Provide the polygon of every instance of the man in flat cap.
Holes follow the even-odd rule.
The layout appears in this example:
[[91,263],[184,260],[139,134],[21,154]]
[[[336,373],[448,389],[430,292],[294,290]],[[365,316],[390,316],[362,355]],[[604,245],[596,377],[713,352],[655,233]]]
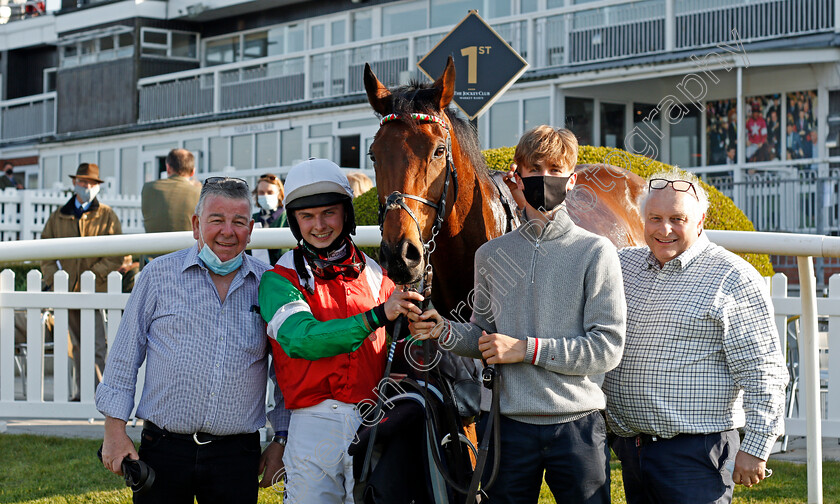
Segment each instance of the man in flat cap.
[[[102,181],[99,177],[99,167],[92,163],[81,163],[78,168],[76,174],[72,175],[74,195],[65,205],[51,214],[42,233],[42,238],[84,237],[121,234],[121,224],[115,212],[108,206],[100,203],[97,198]],[[65,270],[69,277],[68,290],[72,292],[80,292],[80,277],[83,272],[90,270],[96,275],[96,292],[106,292],[108,274],[119,269],[124,261],[122,255],[112,257],[76,258],[42,261],[41,266],[45,290],[53,290],[53,277],[58,270]],[[80,310],[69,310],[70,351],[73,362],[73,381],[70,400],[78,400],[80,393]],[[95,349],[96,383],[100,383],[104,369],[106,354],[106,335],[102,310],[95,310]]]

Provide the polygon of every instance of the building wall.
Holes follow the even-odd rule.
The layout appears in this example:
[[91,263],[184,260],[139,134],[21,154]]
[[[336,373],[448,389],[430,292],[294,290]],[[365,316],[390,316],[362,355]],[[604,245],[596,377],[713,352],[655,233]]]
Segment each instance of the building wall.
[[124,59],[58,70],[56,81],[57,93],[61,98],[57,102],[57,134],[104,128],[135,123],[137,119],[136,103],[137,99],[135,63],[133,57]]

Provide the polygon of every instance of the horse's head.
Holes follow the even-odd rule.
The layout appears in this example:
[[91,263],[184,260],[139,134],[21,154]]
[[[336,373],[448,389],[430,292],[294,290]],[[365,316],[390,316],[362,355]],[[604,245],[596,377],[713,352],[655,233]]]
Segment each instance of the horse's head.
[[454,95],[455,69],[451,56],[441,77],[432,85],[411,84],[391,91],[378,80],[368,64],[365,68],[364,81],[368,99],[375,112],[383,118],[369,153],[374,164],[380,208],[380,221],[382,229],[381,258],[392,279],[397,283],[413,283],[421,280],[426,264],[425,248],[434,237],[455,202],[457,195],[457,176],[452,158],[452,123],[446,110]]

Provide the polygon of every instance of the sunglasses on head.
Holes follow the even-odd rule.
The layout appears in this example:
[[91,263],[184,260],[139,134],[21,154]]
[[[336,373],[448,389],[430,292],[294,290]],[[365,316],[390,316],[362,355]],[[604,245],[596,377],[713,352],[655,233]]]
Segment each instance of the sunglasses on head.
[[656,190],[664,189],[670,185],[676,192],[686,192],[691,191],[696,199],[700,201],[693,183],[683,180],[670,180],[658,178],[649,180],[649,189]]
[[264,174],[259,177],[259,180],[265,180],[272,181],[272,182],[278,179],[278,177],[272,174]]

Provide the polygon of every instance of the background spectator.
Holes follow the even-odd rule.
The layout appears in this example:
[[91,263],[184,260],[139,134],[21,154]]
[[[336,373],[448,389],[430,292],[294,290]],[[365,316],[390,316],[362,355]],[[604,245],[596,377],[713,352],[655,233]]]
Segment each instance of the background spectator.
[[[96,164],[81,163],[76,174],[70,176],[74,183],[74,196],[62,207],[51,214],[42,233],[42,238],[84,237],[121,234],[121,224],[115,212],[107,205],[100,203],[97,198],[102,181],[99,177],[99,169]],[[96,276],[95,288],[97,292],[105,292],[107,288],[107,277],[110,272],[118,270],[124,262],[124,256],[115,257],[69,258],[60,260],[42,261],[41,266],[45,291],[53,288],[54,274],[59,270],[65,270],[69,277],[69,292],[80,292],[80,275],[86,271],[92,271]],[[80,388],[80,310],[68,310],[71,347],[70,352],[73,362],[73,390],[71,390],[71,400],[78,400]],[[96,384],[101,381],[105,363],[107,344],[102,310],[95,310],[95,346]]]

